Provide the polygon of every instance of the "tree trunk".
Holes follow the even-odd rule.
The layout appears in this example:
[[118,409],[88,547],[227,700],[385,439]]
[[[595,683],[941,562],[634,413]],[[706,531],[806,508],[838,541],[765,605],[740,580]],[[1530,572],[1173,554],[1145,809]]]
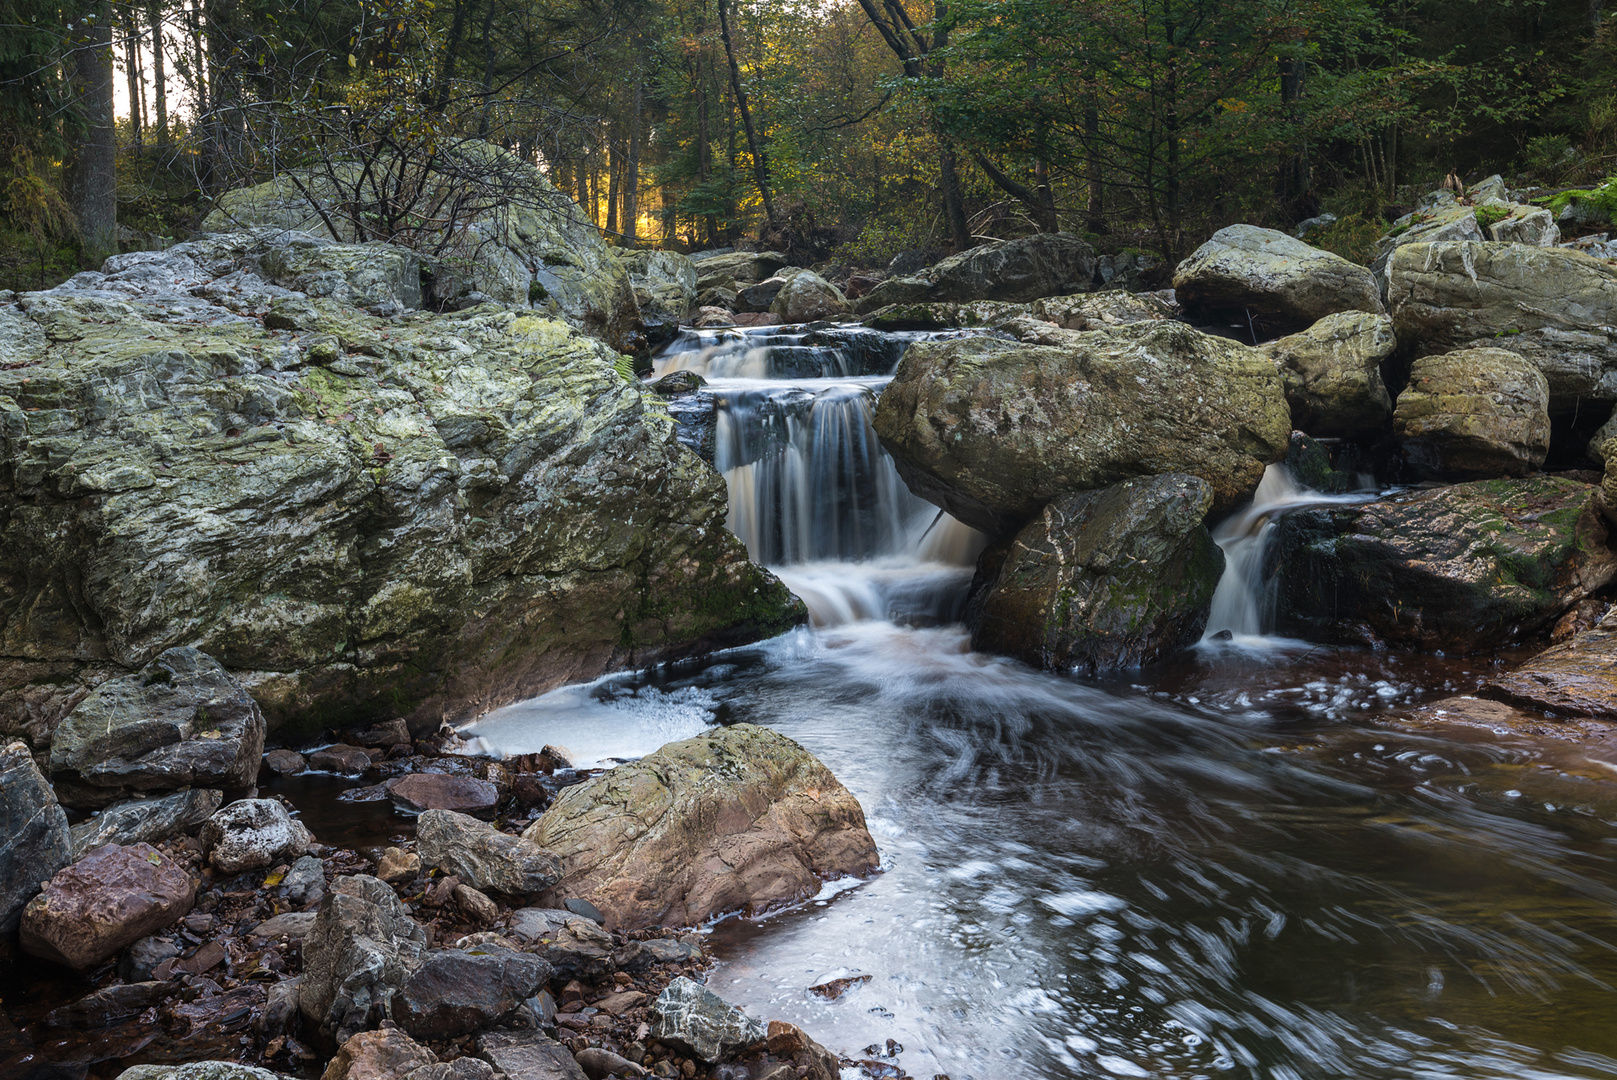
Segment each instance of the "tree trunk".
[[448,39],[445,44],[438,89],[434,101],[435,110],[442,113],[448,105],[452,84],[455,79],[460,50],[464,39],[464,28],[467,8],[471,0],[455,0]]
[[742,81],[738,62],[729,25],[726,0],[718,0],[718,10],[723,44],[726,52],[732,89],[743,123],[748,147],[752,158],[754,178],[759,191],[768,223],[773,226],[776,220],[769,185],[767,160],[764,149],[759,143]]
[[125,39],[124,57],[132,141],[137,152],[141,149],[143,140],[144,115],[143,90],[140,65],[141,28],[136,10],[132,6],[121,12]]
[[495,9],[494,0],[486,0],[482,33],[484,44],[484,69],[481,87],[483,98],[479,121],[479,138],[487,138],[492,126],[492,117],[494,105],[493,87],[495,64],[495,52],[492,26]]
[[68,197],[78,221],[85,257],[96,266],[117,251],[116,196],[116,150],[114,120],[114,81],[110,2],[103,0],[85,37],[73,51],[69,65],[76,112],[83,127],[82,135],[75,141],[66,164]]
[[965,212],[959,183],[955,149],[940,132],[939,134],[940,154],[940,190],[943,198],[945,213],[954,247],[957,252],[964,251],[973,246]]
[[620,192],[621,154],[617,151],[618,139],[609,136],[607,145],[608,163],[608,187],[605,229],[612,234],[618,232],[618,216]]
[[1096,233],[1107,233],[1104,217],[1104,186],[1101,153],[1099,147],[1099,109],[1095,98],[1091,96],[1086,106],[1084,116],[1085,146],[1085,177],[1087,190],[1086,211],[1086,223],[1089,230]]
[[168,121],[166,87],[166,64],[164,31],[159,0],[153,0],[148,10],[148,15],[152,36],[153,80],[153,96],[158,146],[166,145],[168,137]]
[[624,177],[624,218],[622,229],[629,246],[634,246],[637,240],[639,205],[640,140],[641,135],[643,92],[642,72],[637,65],[633,93],[628,151]]
[[1286,57],[1279,60],[1279,84],[1282,118],[1288,124],[1293,126],[1296,140],[1292,152],[1281,161],[1276,181],[1276,195],[1283,212],[1298,220],[1309,214],[1300,213],[1303,200],[1309,188],[1309,170],[1307,145],[1299,124],[1299,103],[1303,92],[1306,61],[1299,57]]

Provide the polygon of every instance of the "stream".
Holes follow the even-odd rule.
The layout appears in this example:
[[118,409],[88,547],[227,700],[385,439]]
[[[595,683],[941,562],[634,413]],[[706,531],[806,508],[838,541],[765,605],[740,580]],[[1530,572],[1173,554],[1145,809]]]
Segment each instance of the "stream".
[[[956,1080],[1051,1077],[1528,1078],[1617,1076],[1617,789],[1563,767],[1545,747],[1399,733],[1373,724],[1392,711],[1473,688],[1504,657],[1460,659],[1321,647],[1265,636],[1260,546],[1276,515],[1321,501],[1273,467],[1252,509],[1219,531],[1229,564],[1204,644],[1180,661],[1102,681],[1080,681],[972,651],[958,619],[981,538],[907,492],[869,428],[869,415],[909,334],[884,351],[813,342],[798,330],[688,331],[656,366],[703,373],[717,407],[714,459],[731,488],[731,528],[809,604],[813,626],[755,646],[562,690],[491,713],[463,733],[495,754],[566,744],[585,766],[638,756],[718,722],[767,724],[805,745],[859,797],[881,851],[883,872],[867,881],[832,882],[810,903],[760,919],[728,919],[709,928],[715,990],[754,1015],[796,1021],[834,1050]],[[834,978],[857,980],[834,1001],[807,992]]]

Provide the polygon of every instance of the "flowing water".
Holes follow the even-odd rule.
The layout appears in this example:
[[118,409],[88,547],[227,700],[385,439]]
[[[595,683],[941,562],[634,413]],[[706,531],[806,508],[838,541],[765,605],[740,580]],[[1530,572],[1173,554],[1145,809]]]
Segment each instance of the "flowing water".
[[[1240,648],[1205,647],[1172,664],[1091,683],[973,652],[956,620],[975,551],[974,537],[905,493],[867,429],[860,427],[886,377],[842,356],[842,368],[780,371],[769,350],[804,348],[789,332],[701,341],[661,364],[745,372],[709,378],[721,411],[718,447],[738,533],[810,602],[816,626],[707,659],[572,687],[488,716],[472,730],[497,752],[573,743],[594,762],[632,756],[715,723],[765,723],[806,745],[859,797],[883,856],[883,871],[868,881],[833,883],[810,904],[760,920],[729,919],[711,928],[715,989],[757,1016],[798,1021],[835,1050],[866,1058],[871,1045],[914,1076],[985,1080],[1044,1077],[1521,1078],[1617,1077],[1617,797],[1536,745],[1443,738],[1373,727],[1373,720],[1415,703],[1473,689],[1496,663],[1317,647],[1263,637],[1262,543],[1267,524],[1291,505],[1320,500],[1271,473],[1254,510],[1220,532],[1230,564],[1209,631],[1228,630]],[[817,983],[869,975],[832,1002],[807,992]]]

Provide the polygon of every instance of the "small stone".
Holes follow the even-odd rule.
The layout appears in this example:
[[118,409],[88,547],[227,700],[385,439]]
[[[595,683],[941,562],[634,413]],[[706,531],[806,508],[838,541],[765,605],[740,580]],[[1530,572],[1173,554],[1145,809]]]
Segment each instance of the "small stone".
[[499,911],[494,902],[481,892],[465,884],[458,884],[453,891],[454,899],[458,908],[467,919],[475,925],[486,926],[491,924],[499,917]]
[[154,978],[153,972],[165,961],[179,958],[181,949],[170,939],[154,936],[149,936],[138,940],[126,949],[118,964],[118,976],[126,983],[146,982]]
[[215,789],[190,789],[159,798],[139,798],[113,804],[72,829],[74,849],[78,855],[105,844],[129,845],[140,842],[155,843],[165,840],[204,821],[218,810],[223,800],[222,792]]
[[485,1033],[478,1038],[478,1055],[511,1080],[586,1080],[586,1076],[566,1046],[539,1033],[497,1031]]
[[539,756],[541,771],[549,773],[559,770],[569,770],[574,769],[575,756],[573,752],[564,746],[547,744],[541,748]]
[[264,755],[264,766],[272,772],[281,775],[290,775],[303,772],[307,767],[306,759],[300,754],[294,751],[286,749],[278,749],[270,751]]
[[296,860],[283,878],[280,888],[286,899],[294,905],[305,906],[316,904],[323,898],[325,882],[324,866],[320,859],[312,855],[306,855]]
[[417,853],[423,866],[459,876],[463,882],[485,893],[523,899],[534,897],[559,879],[562,866],[555,855],[530,839],[509,835],[471,817],[450,811],[430,810],[421,814],[417,826]]
[[273,917],[260,923],[250,932],[250,936],[271,940],[277,940],[283,937],[292,940],[300,940],[307,936],[312,929],[317,916],[317,912],[288,912]]
[[362,747],[377,749],[389,749],[400,746],[410,746],[411,738],[407,722],[401,718],[371,726],[365,729],[351,732],[350,736],[354,743]]
[[422,863],[416,853],[404,851],[397,847],[388,847],[377,865],[375,876],[384,881],[393,884],[410,881],[419,875]]
[[839,999],[854,987],[869,982],[873,976],[867,974],[856,976],[836,979],[810,987],[809,992],[830,1001]]

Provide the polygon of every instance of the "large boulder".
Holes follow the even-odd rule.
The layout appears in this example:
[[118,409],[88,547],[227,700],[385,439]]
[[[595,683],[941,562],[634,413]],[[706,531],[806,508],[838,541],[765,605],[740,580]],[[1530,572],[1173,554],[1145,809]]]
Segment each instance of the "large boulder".
[[1007,544],[983,554],[967,613],[974,648],[1016,656],[1035,666],[1090,674],[1157,661],[1193,644],[1202,634],[1225,559],[1203,523],[1213,499],[1207,482],[1185,474],[1169,474],[1057,498]]
[[1268,465],[1286,454],[1292,427],[1280,376],[1272,362],[1254,349],[1165,320],[1078,335],[1064,346],[1023,346],[985,337],[912,345],[878,404],[873,425],[910,489],[974,527],[997,536],[1009,535],[1059,495],[1106,486],[1130,477],[1183,471],[1208,481],[1214,492],[1214,514],[1228,512],[1251,496]]
[[1174,276],[1175,296],[1190,317],[1206,320],[1231,321],[1250,326],[1263,337],[1303,330],[1324,317],[1343,311],[1384,312],[1378,289],[1370,270],[1281,232],[1239,223],[1220,230],[1179,265]]
[[26,904],[40,891],[40,883],[51,878],[75,857],[67,817],[25,744],[14,741],[0,750],[0,948],[8,948]]
[[847,301],[840,290],[812,271],[801,271],[785,282],[770,304],[769,310],[789,325],[839,317],[848,311]]
[[90,969],[131,944],[179,920],[191,910],[196,884],[184,867],[145,843],[128,846],[106,845],[92,851],[72,865],[57,872],[22,912],[19,941],[24,952],[82,971]]
[[1393,403],[1381,374],[1381,364],[1391,358],[1398,344],[1390,317],[1358,310],[1328,315],[1305,330],[1265,343],[1258,348],[1280,367],[1294,427],[1318,438],[1368,439],[1380,434],[1392,416]]
[[1018,239],[988,243],[953,255],[914,275],[889,278],[856,302],[855,311],[865,315],[891,304],[910,304],[926,302],[990,300],[1024,302],[1046,297],[1087,291],[1092,288],[1096,262],[1092,247],[1079,237],[1065,233],[1044,233]]
[[60,291],[30,294],[0,310],[49,334],[37,361],[0,372],[0,647],[0,733],[25,730],[41,744],[83,693],[72,688],[144,668],[180,639],[215,658],[251,691],[272,726],[408,717],[418,733],[572,680],[777,633],[805,617],[801,606],[723,526],[727,501],[722,479],[679,444],[660,401],[616,369],[622,357],[551,319],[492,309],[380,319],[326,300],[279,300],[260,323],[188,296],[195,310],[156,294],[120,299]]
[[74,857],[105,844],[129,845],[140,842],[156,843],[202,824],[220,808],[223,797],[219,790],[202,788],[184,790],[157,798],[127,800],[108,807],[71,829]]
[[1467,480],[1526,475],[1542,466],[1550,446],[1549,388],[1545,376],[1522,356],[1502,349],[1472,348],[1415,360],[1408,385],[1399,395],[1394,416],[1394,431],[1405,460],[1426,476],[1454,480]]
[[1277,576],[1279,631],[1329,643],[1386,644],[1462,653],[1481,651],[1532,638],[1565,611],[1617,578],[1617,559],[1608,544],[1608,526],[1594,508],[1595,487],[1564,478],[1541,476],[1522,479],[1482,481],[1403,493],[1365,504],[1315,508],[1282,517],[1273,540]]
[[136,673],[99,684],[58,726],[51,741],[50,770],[58,792],[70,806],[104,806],[139,792],[164,791],[191,786],[241,789],[255,784],[265,739],[266,721],[254,699],[216,660],[191,647],[167,649]]
[[559,880],[563,870],[557,855],[526,836],[510,835],[467,815],[446,810],[427,810],[417,821],[417,853],[424,867],[452,875],[481,892],[498,894],[518,901],[535,897]]
[[1548,381],[1552,416],[1587,409],[1593,401],[1617,401],[1617,267],[1578,251],[1510,243],[1431,243],[1398,247],[1389,264],[1389,305],[1401,346],[1415,355],[1441,354],[1464,348],[1494,347],[1518,353],[1543,372]]
[[[628,347],[639,315],[629,275],[611,253],[601,235],[567,195],[557,190],[534,165],[485,142],[443,142],[438,151],[439,167],[419,175],[421,205],[441,206],[449,233],[427,231],[419,236],[433,280],[431,300],[440,305],[483,296],[503,304],[535,307],[597,335],[619,349]],[[238,232],[265,226],[341,241],[398,239],[377,233],[375,209],[379,193],[362,179],[362,163],[340,163],[280,176],[262,184],[224,193],[202,223],[207,232]]]
[[649,756],[563,790],[551,807],[523,835],[560,856],[564,873],[549,897],[586,899],[604,913],[608,930],[700,923],[727,911],[759,911],[814,895],[823,879],[869,873],[877,866],[877,854],[858,801],[819,761],[791,739],[765,728],[740,723],[665,746]]
[[225,874],[235,874],[247,870],[271,866],[278,861],[298,858],[307,851],[313,839],[308,829],[299,821],[291,817],[284,805],[275,799],[248,799],[234,802],[213,814],[203,826],[200,838],[203,850],[211,866]]
[[1451,191],[1437,191],[1424,196],[1414,210],[1394,221],[1375,246],[1370,266],[1384,283],[1390,261],[1400,247],[1418,244],[1482,241],[1486,239],[1474,206],[1456,199]]
[[342,1041],[388,1018],[394,995],[425,957],[426,934],[388,885],[368,875],[335,878],[301,947],[305,967],[298,1001],[303,1016],[327,1038]]
[[429,952],[421,964],[402,984],[392,1006],[393,1018],[417,1039],[452,1039],[491,1027],[514,1013],[549,980],[551,965],[537,957],[492,946],[478,946],[468,949],[436,949]]

